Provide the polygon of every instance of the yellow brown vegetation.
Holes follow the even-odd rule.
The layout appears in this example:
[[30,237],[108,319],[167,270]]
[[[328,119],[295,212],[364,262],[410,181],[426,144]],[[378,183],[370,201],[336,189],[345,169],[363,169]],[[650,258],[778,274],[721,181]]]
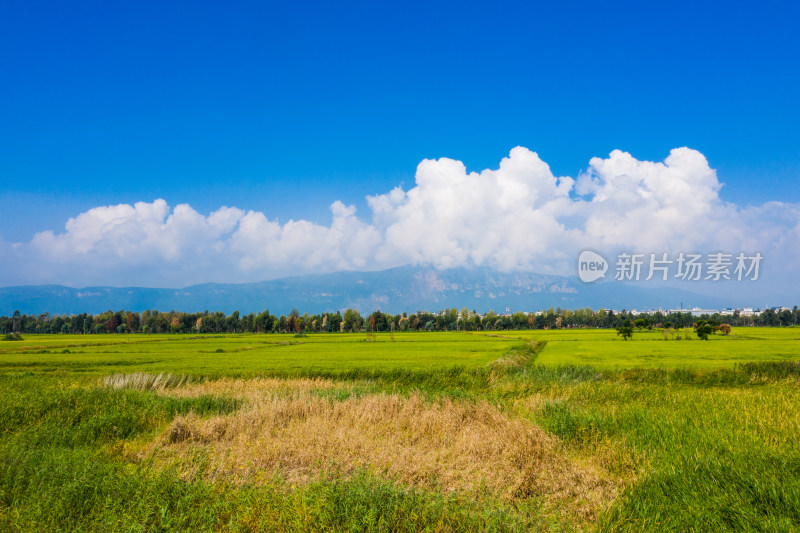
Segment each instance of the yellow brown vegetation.
[[571,459],[561,442],[525,419],[510,417],[488,403],[455,402],[448,400],[430,402],[417,393],[409,396],[374,394],[336,401],[314,391],[334,387],[334,383],[323,380],[294,380],[262,379],[245,381],[225,380],[189,386],[163,393],[173,395],[223,394],[242,398],[246,404],[235,414],[205,418],[192,414],[176,418],[151,448],[158,459],[181,466],[188,477],[196,473],[199,456],[205,457],[203,475],[228,481],[259,482],[277,473],[293,483],[302,483],[327,475],[349,475],[365,469],[409,485],[478,495],[488,494],[509,500],[536,497],[555,511],[589,521],[615,498],[620,483],[597,465]]

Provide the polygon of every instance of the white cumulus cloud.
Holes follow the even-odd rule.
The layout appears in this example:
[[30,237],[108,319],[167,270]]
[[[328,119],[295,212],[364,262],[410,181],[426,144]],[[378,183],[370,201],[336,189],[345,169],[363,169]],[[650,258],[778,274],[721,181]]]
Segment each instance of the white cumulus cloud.
[[368,198],[369,204],[383,229],[384,240],[375,257],[383,261],[429,263],[441,268],[468,265],[486,265],[504,270],[527,268],[550,270],[554,259],[563,259],[564,244],[579,242],[580,231],[568,229],[558,218],[572,213],[576,205],[568,197],[574,181],[569,177],[556,178],[537,154],[525,148],[517,147],[501,161],[499,169],[467,174],[464,164],[450,159],[426,160],[418,165],[415,187],[404,193],[396,189],[387,194]]
[[662,162],[641,161],[617,149],[605,158],[592,157],[585,171],[575,178],[555,175],[535,152],[516,146],[497,168],[468,173],[463,163],[452,159],[424,160],[418,165],[414,186],[407,191],[399,187],[367,199],[371,216],[359,217],[354,206],[333,201],[329,226],[302,220],[278,221],[261,212],[224,207],[203,215],[184,203],[171,208],[164,200],[96,207],[67,220],[63,231],[44,231],[23,244],[0,241],[0,271],[6,284],[42,283],[177,286],[209,281],[230,282],[258,280],[293,274],[384,268],[408,264],[428,264],[440,268],[479,265],[506,271],[519,270],[572,275],[578,251],[588,247],[608,253],[623,250],[646,252],[712,251],[759,252],[787,272],[800,266],[800,253],[795,243],[800,239],[800,205],[775,201],[759,206],[744,207],[722,201],[719,195],[722,184],[702,153],[688,148],[674,148]]

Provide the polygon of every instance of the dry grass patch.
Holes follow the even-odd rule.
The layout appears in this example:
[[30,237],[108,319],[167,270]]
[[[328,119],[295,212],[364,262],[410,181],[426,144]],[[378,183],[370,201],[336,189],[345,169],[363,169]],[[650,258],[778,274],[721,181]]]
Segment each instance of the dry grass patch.
[[167,374],[163,373],[155,374],[138,372],[129,374],[115,374],[107,376],[101,379],[101,385],[108,388],[115,389],[129,389],[147,391],[161,391],[180,387],[192,381],[191,376]]
[[[176,418],[151,450],[160,460],[180,465],[188,477],[198,474],[199,457],[204,458],[203,476],[247,483],[268,479],[277,472],[292,483],[302,483],[328,475],[349,475],[365,469],[409,485],[499,497],[509,500],[533,497],[542,500],[551,511],[570,516],[580,522],[590,521],[616,497],[620,484],[599,467],[572,460],[560,441],[523,418],[511,418],[487,403],[428,402],[420,395],[402,396],[375,394],[336,401],[310,393],[312,389],[330,387],[334,383],[323,380],[222,380],[168,392],[172,394],[225,394],[245,398],[245,406],[232,415],[202,418],[192,414]],[[279,394],[295,385],[294,394]]]
[[238,379],[225,378],[163,392],[167,395],[178,397],[197,397],[206,395],[234,397],[244,400],[250,406],[257,405],[278,395],[287,395],[294,396],[316,390],[352,389],[354,385],[334,382],[332,380],[319,378],[300,378],[292,379],[270,378],[259,378],[246,380]]

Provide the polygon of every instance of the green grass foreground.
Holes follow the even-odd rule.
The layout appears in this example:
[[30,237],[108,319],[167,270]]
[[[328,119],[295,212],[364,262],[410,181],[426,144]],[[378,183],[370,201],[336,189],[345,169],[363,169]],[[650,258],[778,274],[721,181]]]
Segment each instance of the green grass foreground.
[[[736,328],[731,336],[668,341],[658,332],[636,332],[632,341],[624,341],[608,330],[509,331],[498,335],[454,333],[377,334],[371,341],[364,334],[191,336],[169,335],[24,336],[22,341],[0,342],[0,531],[320,531],[501,531],[594,529],[601,531],[790,531],[800,529],[800,329]],[[193,382],[230,377],[324,377],[338,386],[324,394],[334,402],[355,395],[422,392],[430,401],[489,402],[510,417],[526,419],[559,439],[572,459],[598,464],[624,481],[622,490],[609,507],[586,522],[544,504],[536,495],[512,500],[404,485],[367,469],[354,475],[327,477],[304,484],[290,483],[277,471],[261,483],[233,484],[204,477],[201,457],[193,474],[130,452],[155,439],[177,417],[191,413],[203,417],[233,414],[244,407],[240,398],[210,395],[180,398],[145,390],[103,387],[104,376],[134,373],[173,373]]]

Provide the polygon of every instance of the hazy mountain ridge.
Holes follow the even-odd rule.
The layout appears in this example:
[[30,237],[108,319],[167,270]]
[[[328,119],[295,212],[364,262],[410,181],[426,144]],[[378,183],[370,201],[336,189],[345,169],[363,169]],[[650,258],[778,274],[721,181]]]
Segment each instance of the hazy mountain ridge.
[[24,314],[50,313],[55,314],[97,313],[110,309],[140,311],[151,309],[193,312],[208,310],[228,313],[237,310],[243,313],[258,312],[268,309],[274,313],[286,313],[293,308],[312,313],[355,308],[365,313],[377,309],[391,313],[466,307],[482,312],[492,309],[498,312],[523,310],[530,311],[551,307],[574,308],[580,307],[628,309],[675,308],[682,302],[688,305],[719,308],[731,305],[730,301],[674,289],[650,289],[618,283],[585,284],[574,278],[522,272],[503,273],[486,268],[436,270],[431,268],[409,266],[374,272],[347,272],[291,277],[254,283],[238,284],[207,283],[183,288],[97,287],[73,288],[57,285],[0,287],[0,314],[9,315],[18,310]]

